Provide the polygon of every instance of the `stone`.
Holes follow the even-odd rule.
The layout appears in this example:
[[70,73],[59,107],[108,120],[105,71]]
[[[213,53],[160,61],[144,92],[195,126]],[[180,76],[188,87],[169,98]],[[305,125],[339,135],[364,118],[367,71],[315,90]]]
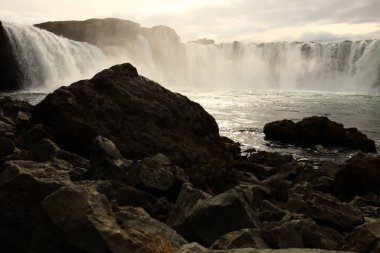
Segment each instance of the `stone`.
[[195,205],[185,217],[184,221],[172,226],[176,231],[189,241],[194,241],[206,246],[210,246],[218,238],[226,233],[246,228],[255,228],[260,226],[259,221],[249,204],[245,201],[240,193],[233,189],[211,198],[197,201]]
[[176,201],[176,205],[170,213],[167,223],[169,225],[172,227],[182,224],[185,220],[188,215],[194,207],[199,200],[203,200],[211,198],[211,195],[201,190],[197,189],[190,183],[184,183],[182,186]]
[[91,167],[90,172],[92,179],[99,180],[117,180],[121,181],[124,177],[125,172],[127,167],[131,165],[134,162],[125,160],[122,156],[119,150],[118,150],[113,142],[103,137],[99,136],[92,141],[92,149],[91,153],[90,158]]
[[350,231],[364,222],[362,214],[357,210],[353,208],[348,204],[344,203],[340,203],[339,200],[332,196],[327,194],[313,193],[310,198],[306,202],[306,208],[305,213],[316,221],[324,224],[328,224],[332,227],[338,230],[343,231]]
[[105,196],[97,192],[94,186],[85,185],[85,184],[62,188],[49,195],[43,202],[43,206],[49,217],[65,236],[67,243],[79,248],[86,252],[113,252],[117,253],[134,252],[141,252],[146,253],[151,252],[151,247],[159,247],[161,243],[165,243],[174,250],[187,242],[173,230],[164,224],[151,218],[142,208],[130,207],[120,207],[118,211],[114,212],[111,208],[110,204]]
[[231,232],[222,236],[215,241],[211,247],[211,249],[220,250],[224,250],[242,248],[258,248],[263,249],[268,247],[264,240],[262,239],[259,231],[254,229],[241,229],[243,230],[235,231]]
[[29,149],[35,145],[36,144],[45,139],[49,139],[53,141],[54,141],[54,139],[51,133],[47,130],[45,126],[41,124],[36,124],[28,130],[23,134],[21,134],[18,138],[17,142],[18,146],[22,148]]
[[294,160],[292,155],[285,155],[278,153],[274,152],[261,151],[252,154],[248,157],[247,161],[252,162],[260,164],[267,166],[279,168],[293,162]]
[[371,193],[380,194],[380,156],[369,156],[359,153],[347,161],[341,170],[336,174],[335,179],[335,192],[340,198],[345,199],[349,199],[357,195],[363,195],[367,193]]
[[302,119],[300,122],[295,123],[289,120],[278,121],[267,123],[264,127],[264,132],[267,139],[271,140],[280,141],[288,143],[292,143],[301,145],[312,146],[320,144],[326,146],[344,147],[347,148],[360,150],[364,152],[376,152],[375,142],[367,138],[368,137],[355,128],[344,128],[343,125],[330,120],[326,117],[313,116]]
[[3,157],[8,155],[12,153],[15,149],[15,143],[10,139],[2,137],[0,137],[0,159],[4,158]]
[[83,80],[66,87],[59,88],[34,107],[31,120],[32,124],[42,123],[54,132],[55,142],[63,149],[78,154],[87,158],[90,154],[90,144],[94,138],[100,135],[110,140],[115,144],[126,159],[136,160],[162,153],[168,156],[173,163],[184,169],[187,175],[196,183],[201,186],[218,184],[226,175],[225,165],[230,159],[220,138],[218,127],[215,121],[200,105],[177,93],[173,93],[156,83],[138,75],[137,71],[131,64],[124,64],[114,66],[99,73],[89,80]]
[[[0,228],[0,252],[30,252],[30,245],[32,238],[40,236],[38,229],[48,219],[41,207],[41,201],[49,194],[58,189],[71,183],[67,172],[57,170],[49,165],[28,161],[17,160],[13,161],[6,161],[0,169]],[[53,229],[48,232],[53,233]]]
[[346,236],[345,241],[342,248],[344,250],[348,250],[357,252],[366,253],[379,252],[380,248],[380,219],[366,219],[364,224],[354,229],[351,233]]

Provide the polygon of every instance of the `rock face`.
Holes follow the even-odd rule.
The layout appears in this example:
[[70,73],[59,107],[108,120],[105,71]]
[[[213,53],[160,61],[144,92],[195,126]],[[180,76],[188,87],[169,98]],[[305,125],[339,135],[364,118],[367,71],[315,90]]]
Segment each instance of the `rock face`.
[[358,154],[346,162],[343,168],[336,174],[335,179],[335,191],[339,197],[345,199],[350,198],[356,195],[362,195],[370,193],[380,194],[380,156],[367,156],[362,154]]
[[56,143],[64,149],[88,157],[90,153],[89,146],[95,136],[100,135],[111,140],[126,158],[135,160],[154,155],[161,152],[168,156],[173,162],[186,170],[191,178],[213,178],[214,183],[225,174],[224,166],[227,160],[223,144],[220,139],[216,122],[201,106],[180,95],[171,92],[156,83],[138,75],[137,71],[131,64],[124,64],[115,66],[99,73],[89,80],[79,81],[67,87],[62,87],[46,97],[42,102],[35,106],[32,116],[32,124],[41,123],[51,128],[54,133]]
[[13,53],[12,46],[6,32],[3,27],[2,23],[0,21],[0,60],[1,58],[0,65],[0,90],[16,90],[22,88],[22,73],[20,68]]
[[295,123],[289,120],[276,121],[268,123],[264,126],[264,132],[267,139],[303,145],[315,145],[319,144],[329,146],[334,146],[343,147],[360,150],[364,152],[376,152],[376,147],[374,141],[369,139],[355,128],[344,128],[343,125],[330,120],[326,117],[320,117],[314,116],[312,117],[304,118],[301,122]]

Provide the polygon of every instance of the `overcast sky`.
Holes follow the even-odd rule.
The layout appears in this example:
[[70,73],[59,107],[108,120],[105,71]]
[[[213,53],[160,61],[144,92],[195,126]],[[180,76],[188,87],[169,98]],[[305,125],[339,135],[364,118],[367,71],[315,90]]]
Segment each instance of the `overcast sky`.
[[161,24],[174,28],[184,41],[207,37],[220,42],[225,42],[237,40],[245,42],[306,40],[321,41],[352,39],[380,38],[380,0],[53,0],[0,0],[0,20],[30,24],[47,21],[60,20],[81,20],[91,18],[117,17],[134,21],[148,27]]

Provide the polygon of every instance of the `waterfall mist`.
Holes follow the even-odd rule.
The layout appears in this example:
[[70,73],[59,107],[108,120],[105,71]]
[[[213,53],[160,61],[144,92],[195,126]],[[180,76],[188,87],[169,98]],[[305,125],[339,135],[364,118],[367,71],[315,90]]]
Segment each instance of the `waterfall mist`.
[[4,22],[3,26],[11,42],[14,54],[22,72],[22,81],[25,89],[53,89],[63,85],[67,85],[78,80],[90,77],[97,72],[109,66],[108,58],[100,49],[87,43],[73,41],[56,35],[50,32],[28,25],[19,25]]
[[[182,43],[175,31],[167,27],[141,28],[132,23],[133,33],[117,33],[118,42],[112,42],[112,37],[103,38],[104,44],[99,43],[95,46],[82,42],[73,41],[35,27],[10,24],[5,24],[5,28],[12,42],[18,60],[23,69],[26,88],[52,88],[81,79],[90,77],[97,72],[114,64],[129,62],[136,66],[139,73],[170,88],[177,87],[212,89],[292,89],[346,91],[365,91],[380,90],[380,40],[348,41],[334,43],[292,42],[264,43],[231,43],[206,45],[195,43]],[[92,38],[97,30],[91,33]]]

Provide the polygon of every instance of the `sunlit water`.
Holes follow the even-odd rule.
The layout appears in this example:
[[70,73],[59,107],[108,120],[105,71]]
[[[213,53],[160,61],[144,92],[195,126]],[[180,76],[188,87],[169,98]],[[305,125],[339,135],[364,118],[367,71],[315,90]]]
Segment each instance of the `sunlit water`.
[[[178,88],[174,90],[187,96],[191,99],[201,104],[216,120],[219,126],[221,134],[241,143],[243,150],[253,148],[260,150],[276,151],[293,154],[297,157],[311,157],[321,159],[334,159],[342,162],[354,152],[342,149],[330,148],[321,149],[320,147],[305,149],[289,145],[282,145],[278,143],[266,141],[262,130],[265,124],[275,120],[287,119],[298,121],[305,117],[314,116],[326,116],[335,121],[341,123],[346,127],[356,127],[370,138],[375,140],[378,151],[380,146],[380,93],[366,94],[300,91],[267,90],[263,91],[231,91],[199,90]],[[18,92],[14,93],[7,93],[6,95],[36,104],[47,95],[43,92]]]

